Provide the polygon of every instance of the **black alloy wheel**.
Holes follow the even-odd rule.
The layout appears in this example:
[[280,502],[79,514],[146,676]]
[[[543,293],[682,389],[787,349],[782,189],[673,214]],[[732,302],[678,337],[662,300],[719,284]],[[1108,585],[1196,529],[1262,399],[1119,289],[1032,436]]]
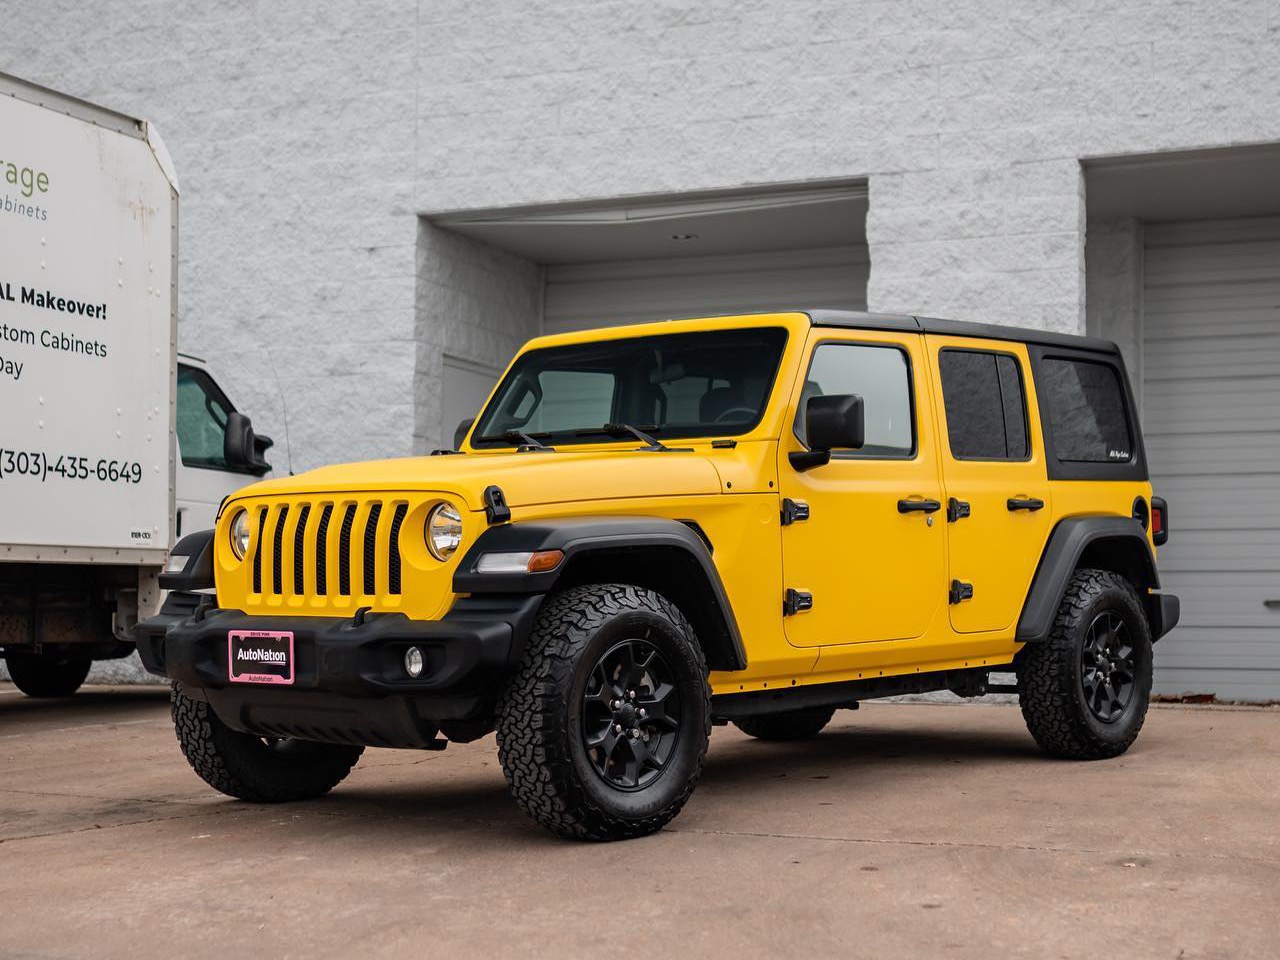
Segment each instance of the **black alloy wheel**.
[[582,735],[588,758],[600,778],[615,789],[640,790],[661,776],[678,744],[682,716],[681,699],[670,669],[658,649],[648,639],[632,638],[616,643],[600,657],[590,673],[582,705]]
[[1085,700],[1092,714],[1103,723],[1114,723],[1123,715],[1134,695],[1136,673],[1135,648],[1129,637],[1128,629],[1123,620],[1113,612],[1106,611],[1095,617],[1086,634],[1081,650],[1081,679]]
[[1045,754],[1066,759],[1097,760],[1120,756],[1130,747],[1144,724],[1153,680],[1152,641],[1144,607],[1134,586],[1117,572],[1083,567],[1072,575],[1047,638],[1026,644],[1015,659],[1020,707],[1029,730]]

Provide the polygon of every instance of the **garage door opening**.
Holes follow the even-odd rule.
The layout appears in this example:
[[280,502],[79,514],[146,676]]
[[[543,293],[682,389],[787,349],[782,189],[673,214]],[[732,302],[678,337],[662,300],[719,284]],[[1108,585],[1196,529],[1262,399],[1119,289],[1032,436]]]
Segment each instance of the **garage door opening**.
[[542,330],[547,333],[686,316],[812,306],[865,309],[868,263],[865,228],[866,187],[859,185],[728,194],[475,215],[435,221],[458,232],[517,254],[545,266]]
[[1265,505],[1280,485],[1280,181],[1280,147],[1253,147],[1126,159],[1085,166],[1089,219],[1086,243],[1087,322],[1090,332],[1117,340],[1124,348],[1141,406],[1153,487],[1170,502],[1172,537],[1159,556],[1163,586],[1182,598],[1182,623],[1156,646],[1156,692],[1170,694],[1209,694],[1225,700],[1280,700],[1280,520]]
[[[456,424],[447,422],[438,384],[445,373],[441,357],[449,355],[451,368],[463,364],[472,371],[503,368],[519,345],[533,335],[682,317],[801,308],[865,309],[869,262],[866,239],[867,189],[859,182],[441,215],[424,219],[419,239],[417,443],[420,448],[444,445]],[[448,418],[456,414],[457,403],[449,402]]]

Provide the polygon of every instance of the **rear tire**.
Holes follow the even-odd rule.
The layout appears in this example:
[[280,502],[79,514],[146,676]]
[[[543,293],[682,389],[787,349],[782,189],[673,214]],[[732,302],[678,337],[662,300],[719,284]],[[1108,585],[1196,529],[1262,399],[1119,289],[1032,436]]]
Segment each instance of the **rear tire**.
[[1023,649],[1017,664],[1019,699],[1026,725],[1043,751],[1053,757],[1093,761],[1122,755],[1136,739],[1146,716],[1152,683],[1152,650],[1148,622],[1133,587],[1120,575],[1099,569],[1079,569],[1073,576],[1063,597],[1048,639]]
[[346,777],[363,752],[363,746],[328,744],[290,739],[270,741],[228,728],[205,703],[186,696],[180,684],[174,682],[171,695],[171,710],[179,745],[193,769],[208,785],[229,796],[254,803],[278,803],[318,798],[327,793]]
[[740,730],[754,738],[769,741],[793,741],[813,738],[821,732],[834,716],[835,708],[823,707],[810,707],[790,711],[742,718],[732,721]]
[[504,692],[498,709],[497,736],[500,760],[514,799],[535,821],[562,837],[602,841],[635,838],[656,832],[677,815],[697,784],[708,745],[711,725],[707,666],[690,624],[676,606],[658,593],[631,585],[607,584],[575,587],[548,598],[539,615],[520,666]]
[[84,682],[92,662],[89,658],[60,655],[21,653],[14,652],[6,655],[5,660],[11,679],[21,692],[32,698],[56,698],[72,696]]

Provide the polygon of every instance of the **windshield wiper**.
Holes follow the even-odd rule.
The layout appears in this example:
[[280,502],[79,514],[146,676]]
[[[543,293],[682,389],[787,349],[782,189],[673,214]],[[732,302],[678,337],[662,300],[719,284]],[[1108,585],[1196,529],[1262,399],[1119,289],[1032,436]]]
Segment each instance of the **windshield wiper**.
[[631,436],[646,444],[640,450],[655,452],[674,452],[691,450],[691,448],[672,448],[665,445],[655,437],[629,424],[621,423],[608,423],[599,428],[575,431],[575,436],[589,436],[602,434],[614,438],[619,438]]
[[515,445],[517,452],[530,452],[537,451],[554,452],[555,448],[544,444],[534,436],[515,429],[511,429],[497,435],[484,436],[477,438],[481,441],[490,442],[498,442],[503,441]]

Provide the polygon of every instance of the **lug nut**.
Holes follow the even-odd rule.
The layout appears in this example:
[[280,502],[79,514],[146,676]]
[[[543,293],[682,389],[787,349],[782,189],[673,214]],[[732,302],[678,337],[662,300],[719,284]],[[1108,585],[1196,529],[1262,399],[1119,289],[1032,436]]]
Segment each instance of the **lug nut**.
[[640,736],[640,729],[637,727],[632,729],[630,732],[632,738],[637,740]]
[[647,716],[647,712],[644,708],[640,708],[638,713],[641,718],[645,718]]
[[636,695],[636,690],[628,690],[628,697],[633,700],[635,699]]
[[614,733],[621,733],[623,728],[621,724],[614,724]]

